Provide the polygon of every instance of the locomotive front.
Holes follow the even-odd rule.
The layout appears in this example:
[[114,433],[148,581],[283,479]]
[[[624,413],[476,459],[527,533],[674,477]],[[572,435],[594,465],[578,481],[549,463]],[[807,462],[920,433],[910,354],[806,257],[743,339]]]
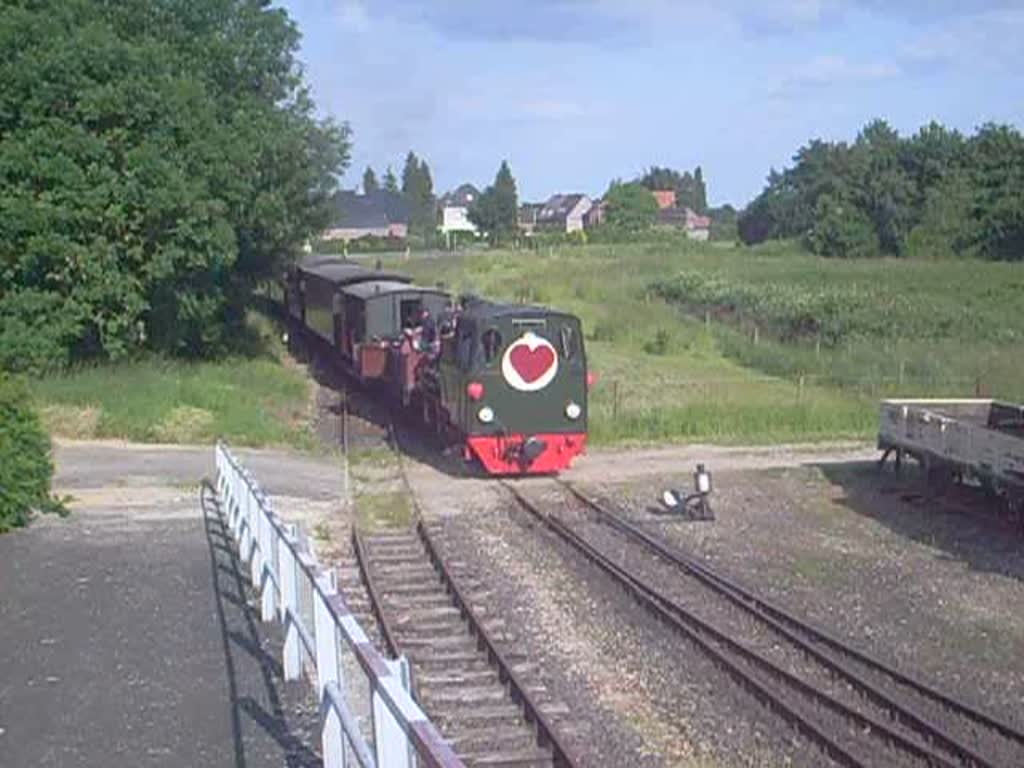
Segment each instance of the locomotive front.
[[478,459],[488,473],[497,475],[554,473],[568,467],[575,456],[584,451],[587,434],[587,364],[580,322],[575,316],[542,308],[474,301],[463,309],[447,360],[446,389],[450,394],[449,413],[463,434],[467,454]]

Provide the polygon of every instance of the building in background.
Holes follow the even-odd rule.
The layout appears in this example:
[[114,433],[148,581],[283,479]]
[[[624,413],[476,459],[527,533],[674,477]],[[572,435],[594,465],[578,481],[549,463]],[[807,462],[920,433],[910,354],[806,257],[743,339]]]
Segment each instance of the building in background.
[[403,240],[407,237],[410,218],[408,205],[400,195],[383,189],[363,196],[352,191],[340,191],[333,196],[330,223],[328,227],[321,235],[321,240],[349,242],[368,236]]
[[524,203],[519,206],[517,218],[518,226],[521,232],[529,237],[536,229],[539,215],[544,206],[544,203]]
[[658,210],[656,222],[658,226],[684,230],[688,238],[700,241],[709,241],[710,234],[711,218],[702,216],[687,207],[682,208],[670,207]]
[[536,224],[536,228],[540,230],[557,231],[568,233],[582,231],[584,227],[584,217],[594,204],[586,194],[557,194],[548,199],[538,213]]
[[479,198],[480,192],[475,186],[469,183],[465,183],[445,195],[439,200],[440,216],[440,230],[443,234],[449,248],[455,247],[461,235],[465,238],[474,238],[478,233],[478,229],[469,218],[469,209],[475,201]]
[[676,208],[677,202],[676,191],[671,189],[666,190],[651,190],[656,200],[659,210],[672,209]]

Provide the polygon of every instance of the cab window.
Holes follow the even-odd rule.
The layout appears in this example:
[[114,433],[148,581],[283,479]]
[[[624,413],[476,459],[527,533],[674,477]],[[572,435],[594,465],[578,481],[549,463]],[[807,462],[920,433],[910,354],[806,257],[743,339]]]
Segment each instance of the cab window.
[[562,325],[560,332],[560,337],[562,356],[567,360],[572,360],[575,356],[578,350],[578,342],[575,328],[570,325]]
[[481,345],[485,362],[489,365],[496,358],[502,347],[502,337],[500,332],[495,328],[489,328],[481,335]]
[[474,342],[474,329],[467,323],[462,323],[459,328],[456,355],[458,366],[464,370],[469,370],[472,365],[472,357]]

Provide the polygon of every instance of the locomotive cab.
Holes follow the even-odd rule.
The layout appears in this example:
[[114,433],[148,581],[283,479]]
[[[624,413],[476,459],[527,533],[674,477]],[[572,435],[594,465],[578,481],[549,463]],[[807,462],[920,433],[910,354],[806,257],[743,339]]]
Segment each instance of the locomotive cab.
[[490,474],[547,473],[563,469],[584,449],[587,429],[586,357],[579,318],[544,308],[475,301],[465,307],[454,334],[443,345],[441,368],[445,404],[450,421],[464,435],[467,452],[479,460]]

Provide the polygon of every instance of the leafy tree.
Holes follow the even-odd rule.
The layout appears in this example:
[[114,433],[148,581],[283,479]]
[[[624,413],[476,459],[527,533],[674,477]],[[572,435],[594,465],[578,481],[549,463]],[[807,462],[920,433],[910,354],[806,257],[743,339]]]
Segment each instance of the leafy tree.
[[738,228],[737,224],[738,214],[735,208],[729,204],[718,207],[708,209],[708,215],[711,220],[710,239],[717,241],[735,241],[738,236]]
[[364,172],[362,179],[363,193],[366,194],[370,194],[379,191],[380,187],[376,175],[371,167],[368,166]]
[[638,181],[622,184],[613,184],[604,197],[607,207],[607,222],[609,227],[626,232],[637,232],[651,227],[655,223],[658,207],[652,192]]
[[402,175],[402,194],[410,208],[410,231],[418,235],[430,237],[436,229],[436,199],[434,195],[431,173],[428,164],[416,156],[411,150],[407,156]]
[[[743,211],[738,222],[740,237],[751,243],[771,238],[802,237],[817,250],[858,255],[877,253],[931,257],[978,255],[993,259],[1020,260],[1024,257],[1024,139],[1015,127],[986,125],[969,139],[934,122],[905,139],[883,121],[874,121],[865,126],[853,144],[813,141],[795,153],[793,166],[780,173],[773,171],[763,192]],[[840,233],[838,221],[820,222],[822,212],[832,216],[840,207],[853,219]],[[875,238],[861,238],[862,246],[852,247],[850,238],[859,239],[864,219],[868,220]]]
[[815,213],[815,225],[808,234],[807,241],[810,250],[823,256],[843,258],[859,258],[877,256],[879,252],[879,239],[869,217],[858,207],[850,202],[835,198],[827,194],[821,196],[818,200]]
[[397,179],[390,165],[387,168],[383,178],[383,186],[386,191],[397,194],[400,192]]
[[285,258],[326,223],[327,201],[348,158],[348,128],[317,119],[295,55],[300,35],[285,12],[258,0],[208,0],[202,3],[143,0],[41,0],[31,3],[5,3],[0,22],[0,184],[0,308],[4,341],[38,335],[41,354],[2,360],[7,368],[38,370],[83,357],[121,357],[143,346],[190,355],[216,354],[235,338],[255,285],[280,273]]
[[508,165],[507,160],[503,160],[496,174],[494,183],[486,188],[469,208],[468,217],[481,231],[486,233],[493,244],[507,241],[516,234],[518,227],[518,203],[516,183]]

